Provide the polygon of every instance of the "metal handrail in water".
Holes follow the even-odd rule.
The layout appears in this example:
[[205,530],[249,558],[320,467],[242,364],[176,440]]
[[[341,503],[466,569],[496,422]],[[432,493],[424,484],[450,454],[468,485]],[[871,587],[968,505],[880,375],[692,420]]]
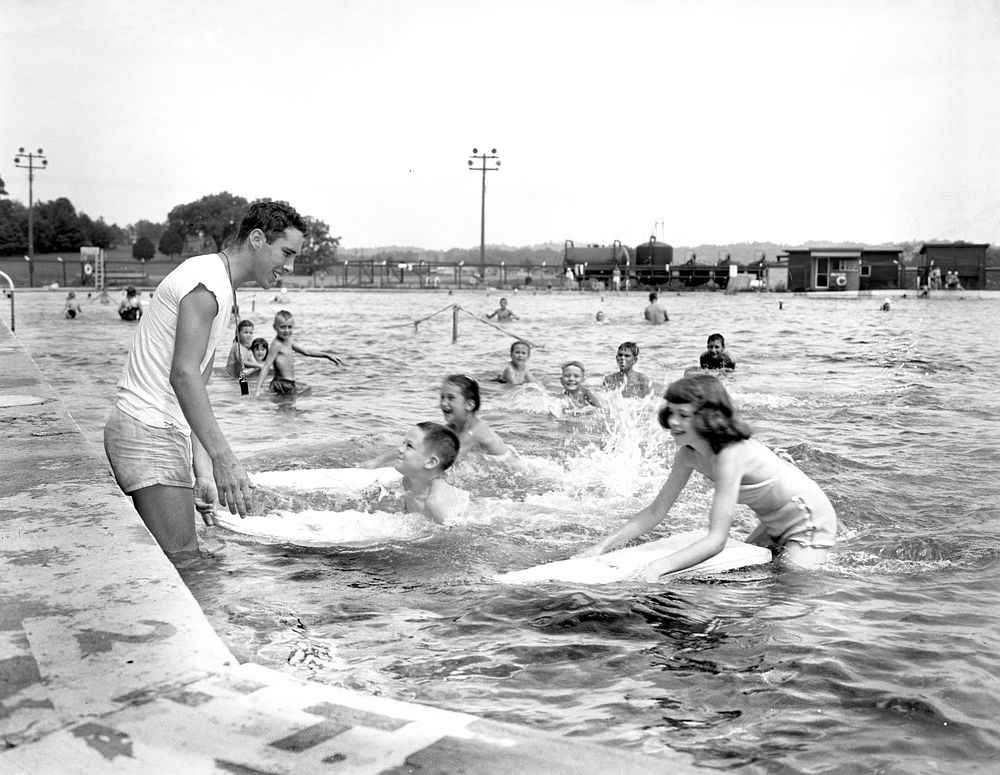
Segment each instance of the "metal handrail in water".
[[10,327],[13,334],[15,330],[14,294],[14,284],[11,278],[4,272],[0,271],[0,277],[2,277],[6,280],[10,287],[9,295],[11,306],[11,323]]

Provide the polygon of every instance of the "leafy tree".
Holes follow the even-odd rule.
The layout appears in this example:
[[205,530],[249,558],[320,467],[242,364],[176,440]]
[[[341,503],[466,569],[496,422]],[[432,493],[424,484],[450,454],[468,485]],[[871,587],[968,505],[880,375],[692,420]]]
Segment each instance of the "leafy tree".
[[184,240],[178,232],[173,229],[168,229],[164,231],[159,240],[158,249],[160,253],[169,256],[176,256],[180,255],[184,247]]
[[[36,206],[33,228],[33,245],[35,253],[48,253],[55,252],[63,249],[56,247],[57,240],[56,227],[54,223],[45,218],[40,217],[38,204]],[[65,250],[72,251],[78,249],[79,242],[75,248],[68,248]],[[79,237],[78,231],[76,236]]]
[[167,229],[167,224],[163,223],[156,223],[141,219],[130,227],[131,234],[133,241],[141,237],[146,237],[155,243],[159,240]]
[[116,229],[120,232],[117,226],[109,226],[101,217],[94,221],[86,214],[81,212],[79,216],[80,226],[83,236],[84,241],[82,244],[104,248],[106,249],[114,245],[113,234],[113,230]]
[[147,237],[141,237],[132,245],[132,250],[133,258],[142,262],[148,261],[154,257],[155,253],[155,247],[152,241]]
[[320,220],[309,216],[304,216],[309,229],[309,233],[300,255],[296,258],[295,273],[310,275],[326,269],[334,263],[339,246],[341,237],[331,237],[328,224]]
[[0,200],[0,255],[16,255],[25,253],[27,249],[27,210],[21,203],[10,200]]
[[36,208],[34,225],[35,251],[40,253],[77,251],[84,242],[85,238],[80,218],[70,200],[64,196],[52,201],[39,203]]
[[221,249],[226,241],[236,234],[239,224],[249,203],[245,198],[222,192],[218,194],[208,195],[194,202],[174,207],[168,215],[168,226],[185,239],[203,233],[214,240],[216,244],[216,249]]
[[108,228],[108,247],[111,248],[127,243],[128,239],[124,230],[116,224],[112,223]]

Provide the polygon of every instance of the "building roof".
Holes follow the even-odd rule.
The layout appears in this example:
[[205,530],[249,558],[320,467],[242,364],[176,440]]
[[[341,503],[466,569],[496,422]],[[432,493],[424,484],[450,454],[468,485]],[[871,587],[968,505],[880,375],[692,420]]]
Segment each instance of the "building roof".
[[950,242],[924,242],[921,246],[918,252],[923,254],[927,248],[970,248],[985,249],[989,247],[989,243]]
[[896,247],[835,247],[789,248],[777,255],[786,256],[793,254],[807,254],[811,257],[822,258],[862,258],[865,254],[882,253],[902,253],[904,249]]

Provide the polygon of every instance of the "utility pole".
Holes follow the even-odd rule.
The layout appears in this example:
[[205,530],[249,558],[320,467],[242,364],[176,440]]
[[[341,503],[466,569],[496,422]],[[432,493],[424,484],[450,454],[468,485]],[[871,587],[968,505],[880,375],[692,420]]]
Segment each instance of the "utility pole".
[[[482,172],[481,222],[480,263],[480,274],[481,280],[485,286],[485,209],[486,175],[487,171],[498,171],[501,163],[497,154],[497,149],[493,148],[488,155],[485,151],[480,153],[477,148],[473,148],[468,164],[470,170]],[[479,160],[480,166],[474,166],[474,159]]]
[[34,173],[36,169],[41,170],[47,168],[47,161],[43,155],[43,151],[40,147],[36,153],[26,152],[24,148],[20,147],[14,160],[16,167],[28,169],[29,193],[28,226],[28,250],[29,272],[29,287],[33,287],[33,262],[34,258],[33,227],[33,185]]

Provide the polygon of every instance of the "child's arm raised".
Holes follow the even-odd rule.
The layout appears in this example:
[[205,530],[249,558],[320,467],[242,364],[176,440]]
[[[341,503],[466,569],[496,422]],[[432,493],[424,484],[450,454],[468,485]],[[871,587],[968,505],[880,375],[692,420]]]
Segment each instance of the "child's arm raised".
[[341,360],[332,354],[325,351],[315,351],[302,347],[293,342],[292,347],[293,351],[306,357],[325,358],[339,366],[343,365],[342,364]]

